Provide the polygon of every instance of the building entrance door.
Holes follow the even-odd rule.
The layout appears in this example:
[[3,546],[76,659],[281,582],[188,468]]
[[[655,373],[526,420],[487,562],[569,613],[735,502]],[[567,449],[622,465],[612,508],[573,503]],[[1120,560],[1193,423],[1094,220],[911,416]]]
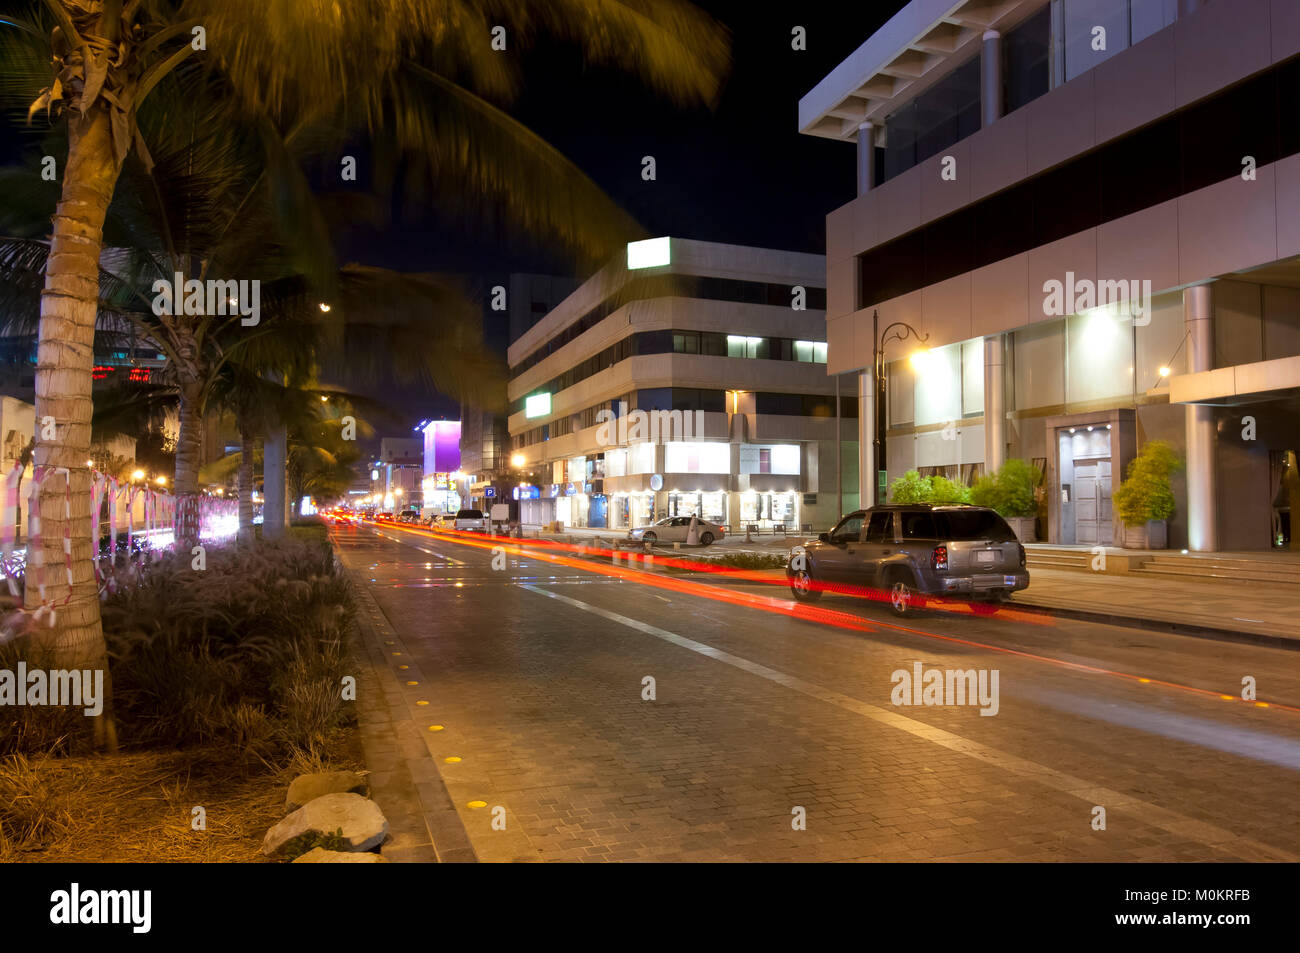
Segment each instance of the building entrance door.
[[1111,463],[1110,459],[1100,459],[1074,460],[1075,496],[1075,541],[1082,545],[1113,545],[1113,525],[1111,503]]

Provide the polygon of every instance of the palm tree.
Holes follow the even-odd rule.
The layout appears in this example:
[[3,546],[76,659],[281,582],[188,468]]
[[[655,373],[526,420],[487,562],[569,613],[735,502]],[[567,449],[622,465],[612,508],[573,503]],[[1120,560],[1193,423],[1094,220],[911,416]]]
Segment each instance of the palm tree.
[[[65,125],[68,144],[41,302],[36,393],[37,467],[64,467],[70,472],[72,585],[53,585],[51,595],[62,606],[51,646],[62,665],[103,665],[104,651],[89,542],[89,473],[84,464],[90,441],[92,356],[104,222],[127,157],[150,165],[149,130],[182,128],[193,121],[184,97],[155,97],[158,90],[186,78],[205,91],[220,87],[234,112],[259,122],[287,168],[309,154],[339,157],[338,146],[366,135],[430,172],[430,183],[486,197],[534,232],[556,236],[568,246],[597,258],[634,228],[579,171],[494,105],[519,87],[517,60],[492,48],[492,28],[504,20],[517,46],[543,31],[578,43],[589,61],[626,67],[679,102],[711,101],[718,92],[727,57],[725,34],[716,24],[680,0],[518,0],[507,10],[492,0],[388,0],[380,5],[315,0],[42,0],[24,17],[0,18],[0,90],[26,101],[30,118],[47,118]],[[65,527],[60,486],[51,481],[39,497],[46,541],[60,539]],[[192,397],[197,384],[186,366],[194,354],[182,340],[177,354],[181,390]],[[207,277],[203,261],[191,261],[186,276]],[[47,560],[60,560],[59,547],[46,544]],[[177,458],[190,458],[185,440]]]

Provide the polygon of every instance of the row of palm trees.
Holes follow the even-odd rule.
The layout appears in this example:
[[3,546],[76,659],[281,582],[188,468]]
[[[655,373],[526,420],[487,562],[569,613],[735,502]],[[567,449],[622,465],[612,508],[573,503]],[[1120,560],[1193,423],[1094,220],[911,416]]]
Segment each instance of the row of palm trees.
[[[4,180],[6,318],[15,329],[37,323],[36,415],[56,422],[52,438],[38,438],[34,463],[71,471],[73,581],[49,594],[63,605],[44,646],[67,666],[103,667],[105,658],[89,535],[93,344],[96,329],[120,322],[163,350],[180,421],[174,489],[184,496],[197,491],[199,437],[204,408],[216,400],[234,410],[249,463],[252,436],[265,435],[268,459],[284,457],[283,405],[319,381],[389,374],[490,403],[495,364],[481,348],[476,312],[447,280],[337,264],[333,256],[331,223],[369,208],[345,180],[334,197],[312,187],[307,168],[337,168],[342,155],[364,155],[374,185],[405,175],[405,195],[427,198],[432,206],[505,217],[590,264],[639,230],[583,173],[502,109],[521,82],[520,49],[544,36],[571,42],[591,65],[623,68],[682,105],[716,101],[729,60],[726,31],[683,0],[377,0],[7,0],[0,11],[0,106],[29,120],[32,163]],[[256,327],[241,326],[238,316],[155,314],[145,288],[178,272],[187,278],[260,280],[262,320]],[[60,541],[65,525],[62,485],[41,493],[45,540]],[[507,50],[493,49],[493,27],[506,25]],[[57,160],[53,184],[32,175],[49,169],[48,156]]]

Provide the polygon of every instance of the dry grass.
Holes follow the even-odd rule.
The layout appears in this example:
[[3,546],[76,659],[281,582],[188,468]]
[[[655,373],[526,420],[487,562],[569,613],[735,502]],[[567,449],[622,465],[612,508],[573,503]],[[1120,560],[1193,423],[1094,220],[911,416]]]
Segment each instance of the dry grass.
[[[283,817],[287,785],[305,764],[298,761],[282,772],[248,771],[248,763],[237,750],[225,746],[173,751],[152,751],[113,756],[42,758],[17,764],[13,757],[0,764],[0,800],[6,796],[6,778],[20,774],[22,789],[32,795],[22,809],[0,803],[0,824],[12,814],[45,819],[37,836],[0,837],[0,862],[81,862],[254,863],[273,862],[259,852],[265,832]],[[339,736],[327,759],[316,763],[316,769],[362,769],[357,733]],[[192,831],[192,810],[197,805],[206,810],[206,830]]]

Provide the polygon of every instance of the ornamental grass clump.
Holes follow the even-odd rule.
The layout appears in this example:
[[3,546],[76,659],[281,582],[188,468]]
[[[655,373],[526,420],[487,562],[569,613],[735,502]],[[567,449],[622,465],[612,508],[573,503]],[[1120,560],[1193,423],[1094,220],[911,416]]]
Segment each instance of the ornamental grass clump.
[[349,585],[335,567],[328,544],[290,539],[248,546],[208,546],[205,570],[194,570],[189,554],[167,554],[141,574],[138,584],[126,587],[109,598],[102,610],[111,655],[116,714],[127,743],[183,746],[216,742],[234,744],[250,758],[271,765],[299,751],[316,752],[343,722],[342,679],[345,674],[346,636],[355,616]]

